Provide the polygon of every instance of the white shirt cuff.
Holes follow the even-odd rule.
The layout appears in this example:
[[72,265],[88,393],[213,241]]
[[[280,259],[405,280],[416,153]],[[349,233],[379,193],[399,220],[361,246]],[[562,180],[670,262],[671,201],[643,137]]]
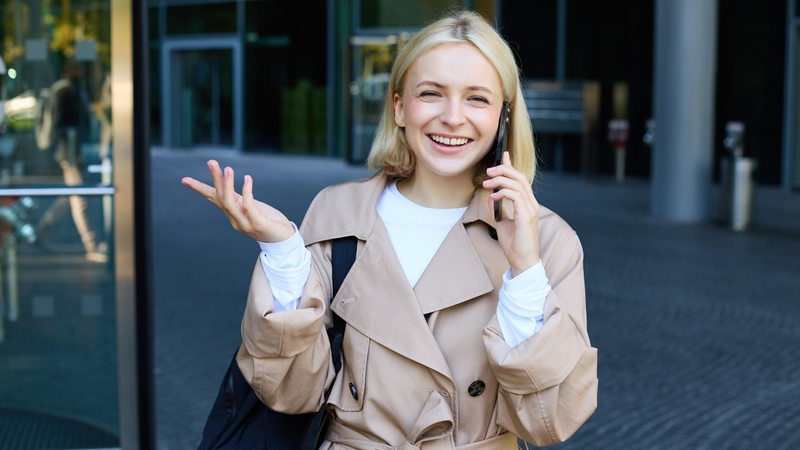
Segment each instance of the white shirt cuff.
[[270,284],[276,312],[293,310],[297,308],[306,281],[310,272],[311,255],[305,245],[301,235],[294,224],[295,232],[291,237],[284,241],[273,243],[258,242],[261,251],[259,259],[263,270]]
[[551,289],[548,279],[544,270],[543,264],[540,260],[536,265],[512,278],[510,268],[503,276],[504,283],[500,290],[497,311],[498,320],[506,343],[513,347],[534,335],[543,326],[543,316],[545,300]]

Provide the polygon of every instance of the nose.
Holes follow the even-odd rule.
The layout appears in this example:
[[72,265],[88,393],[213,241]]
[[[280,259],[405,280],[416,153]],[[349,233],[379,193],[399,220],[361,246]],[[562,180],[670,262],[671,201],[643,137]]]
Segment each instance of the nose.
[[457,126],[463,124],[465,120],[464,108],[461,102],[456,100],[449,100],[444,103],[443,110],[440,119],[443,123],[452,126]]

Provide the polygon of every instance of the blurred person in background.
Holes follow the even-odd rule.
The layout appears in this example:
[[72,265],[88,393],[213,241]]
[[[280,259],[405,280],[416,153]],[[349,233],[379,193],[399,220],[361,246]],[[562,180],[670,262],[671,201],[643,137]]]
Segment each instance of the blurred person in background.
[[[78,186],[84,183],[83,171],[84,164],[81,146],[87,137],[92,112],[87,94],[83,85],[84,69],[82,63],[69,59],[65,64],[61,77],[51,86],[40,107],[40,116],[37,122],[37,145],[44,150],[54,149],[53,157],[62,170],[65,186]],[[84,196],[72,195],[68,198],[74,224],[79,234],[87,260],[102,263],[107,262],[107,247],[105,242],[97,242],[95,232],[87,215],[87,202]],[[43,229],[50,225],[59,211],[60,202],[56,201],[40,221],[39,228]]]

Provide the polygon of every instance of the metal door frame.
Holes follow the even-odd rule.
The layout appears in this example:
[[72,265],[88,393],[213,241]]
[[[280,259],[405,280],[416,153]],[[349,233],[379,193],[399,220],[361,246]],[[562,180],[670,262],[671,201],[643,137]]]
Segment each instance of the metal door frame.
[[172,114],[171,89],[173,77],[175,73],[172,66],[172,53],[177,51],[194,50],[232,50],[233,90],[233,119],[233,143],[231,147],[221,145],[221,149],[241,150],[243,142],[243,75],[242,46],[240,41],[236,36],[210,38],[203,37],[191,38],[173,38],[165,39],[162,47],[161,58],[162,73],[161,78],[161,101],[162,109],[161,122],[163,147],[168,148],[172,146],[173,138],[172,129],[179,124],[173,123]]
[[800,133],[796,126],[800,120],[800,111],[798,111],[798,100],[800,100],[800,54],[800,12],[796,8],[796,0],[787,0],[786,19],[786,43],[785,56],[783,134],[782,181],[782,187],[788,190],[800,188]]

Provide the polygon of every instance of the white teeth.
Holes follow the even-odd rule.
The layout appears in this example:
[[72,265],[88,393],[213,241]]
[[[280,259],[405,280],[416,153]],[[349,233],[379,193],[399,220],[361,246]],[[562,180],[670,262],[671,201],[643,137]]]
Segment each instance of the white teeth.
[[452,146],[457,146],[466,144],[469,140],[466,138],[451,138],[435,135],[431,135],[431,139],[438,143],[445,145]]

